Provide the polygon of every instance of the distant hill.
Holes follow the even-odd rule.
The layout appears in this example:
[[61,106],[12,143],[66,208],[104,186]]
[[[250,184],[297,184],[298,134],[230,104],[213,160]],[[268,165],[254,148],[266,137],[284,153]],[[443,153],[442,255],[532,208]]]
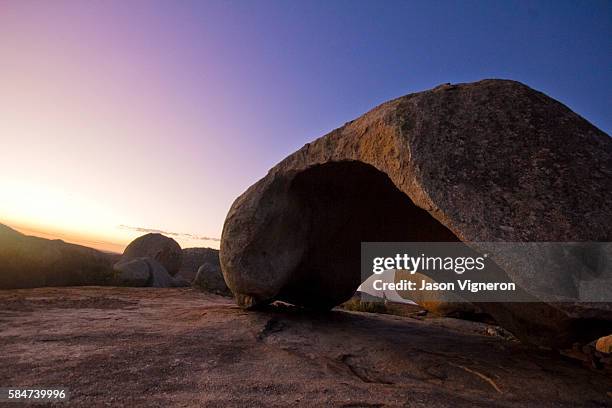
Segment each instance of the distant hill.
[[25,288],[51,286],[102,285],[109,283],[113,276],[111,255],[84,246],[67,243],[61,240],[52,240],[25,235],[5,225],[0,224],[0,289]]

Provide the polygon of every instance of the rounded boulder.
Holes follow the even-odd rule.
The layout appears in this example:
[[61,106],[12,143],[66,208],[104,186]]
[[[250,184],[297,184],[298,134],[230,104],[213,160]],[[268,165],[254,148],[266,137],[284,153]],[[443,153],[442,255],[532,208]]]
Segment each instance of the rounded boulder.
[[144,257],[148,257],[160,263],[166,270],[172,276],[176,275],[181,266],[182,260],[182,250],[179,244],[173,239],[158,233],[149,233],[133,240],[125,249],[121,260],[125,260]]

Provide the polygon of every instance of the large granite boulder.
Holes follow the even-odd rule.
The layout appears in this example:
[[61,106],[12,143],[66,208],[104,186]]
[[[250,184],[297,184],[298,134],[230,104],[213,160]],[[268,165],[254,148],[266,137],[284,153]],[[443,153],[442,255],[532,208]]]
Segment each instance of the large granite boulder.
[[[223,228],[220,257],[225,279],[240,305],[252,308],[278,299],[307,307],[329,308],[350,298],[360,282],[360,241],[528,242],[533,241],[612,241],[612,141],[609,136],[560,103],[520,83],[506,80],[486,80],[469,84],[443,85],[428,91],[407,95],[386,103],[305,146],[272,168],[267,175],[234,201]],[[495,303],[482,305],[499,323],[524,340],[543,345],[563,346],[575,341],[590,341],[603,334],[612,322],[611,303],[575,304],[556,304],[535,299],[533,303]],[[518,285],[535,277],[510,267],[503,257],[495,260]],[[568,276],[547,276],[549,287],[553,289]]]
[[232,294],[225,282],[219,262],[206,262],[199,267],[195,278],[192,285],[205,291],[225,296],[231,296]]
[[182,258],[182,251],[180,245],[173,239],[158,233],[150,233],[134,239],[125,249],[121,260],[125,260],[143,257],[148,257],[153,259],[160,263],[167,271],[172,276],[176,275],[181,266]]
[[105,285],[111,283],[113,276],[111,257],[107,254],[88,247],[67,243],[61,240],[52,240],[25,235],[4,225],[0,224],[0,289],[28,288],[48,286],[62,286]]
[[177,275],[182,277],[191,282],[195,279],[200,266],[206,263],[217,265],[220,271],[219,250],[211,248],[201,247],[196,247],[192,248],[184,248],[182,251],[182,262],[181,267]]

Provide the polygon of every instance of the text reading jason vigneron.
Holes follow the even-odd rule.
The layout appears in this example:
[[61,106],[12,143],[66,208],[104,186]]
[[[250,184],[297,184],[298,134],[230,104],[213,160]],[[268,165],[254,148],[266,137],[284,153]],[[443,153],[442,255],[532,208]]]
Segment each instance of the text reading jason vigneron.
[[[393,257],[377,257],[373,258],[372,272],[377,275],[389,270],[405,271],[412,275],[418,273],[426,273],[430,271],[452,271],[460,276],[467,271],[483,271],[485,267],[485,259],[487,255],[476,257],[465,256],[459,257],[426,256],[422,254],[418,256],[412,256],[408,254],[397,254]],[[512,282],[474,282],[468,279],[459,279],[454,282],[435,282],[428,279],[422,279],[418,281],[406,279],[401,279],[395,282],[388,282],[381,279],[373,281],[373,289],[378,290],[425,291],[467,291],[475,293],[481,291],[516,291],[516,285]]]

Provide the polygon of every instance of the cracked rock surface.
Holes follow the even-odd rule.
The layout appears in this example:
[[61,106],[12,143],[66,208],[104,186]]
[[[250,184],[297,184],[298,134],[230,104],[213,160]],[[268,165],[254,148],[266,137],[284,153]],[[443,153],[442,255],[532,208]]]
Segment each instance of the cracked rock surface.
[[609,372],[591,369],[574,360],[487,334],[491,326],[447,318],[421,319],[335,310],[328,314],[296,313],[293,308],[273,306],[261,311],[244,311],[228,299],[187,288],[161,289],[138,288],[86,287],[82,288],[48,288],[0,291],[0,383],[9,386],[67,386],[72,391],[70,406],[83,407],[111,405],[159,407],[175,406],[274,407],[298,406],[371,407],[450,407],[531,406],[546,407],[605,406],[611,404]]

